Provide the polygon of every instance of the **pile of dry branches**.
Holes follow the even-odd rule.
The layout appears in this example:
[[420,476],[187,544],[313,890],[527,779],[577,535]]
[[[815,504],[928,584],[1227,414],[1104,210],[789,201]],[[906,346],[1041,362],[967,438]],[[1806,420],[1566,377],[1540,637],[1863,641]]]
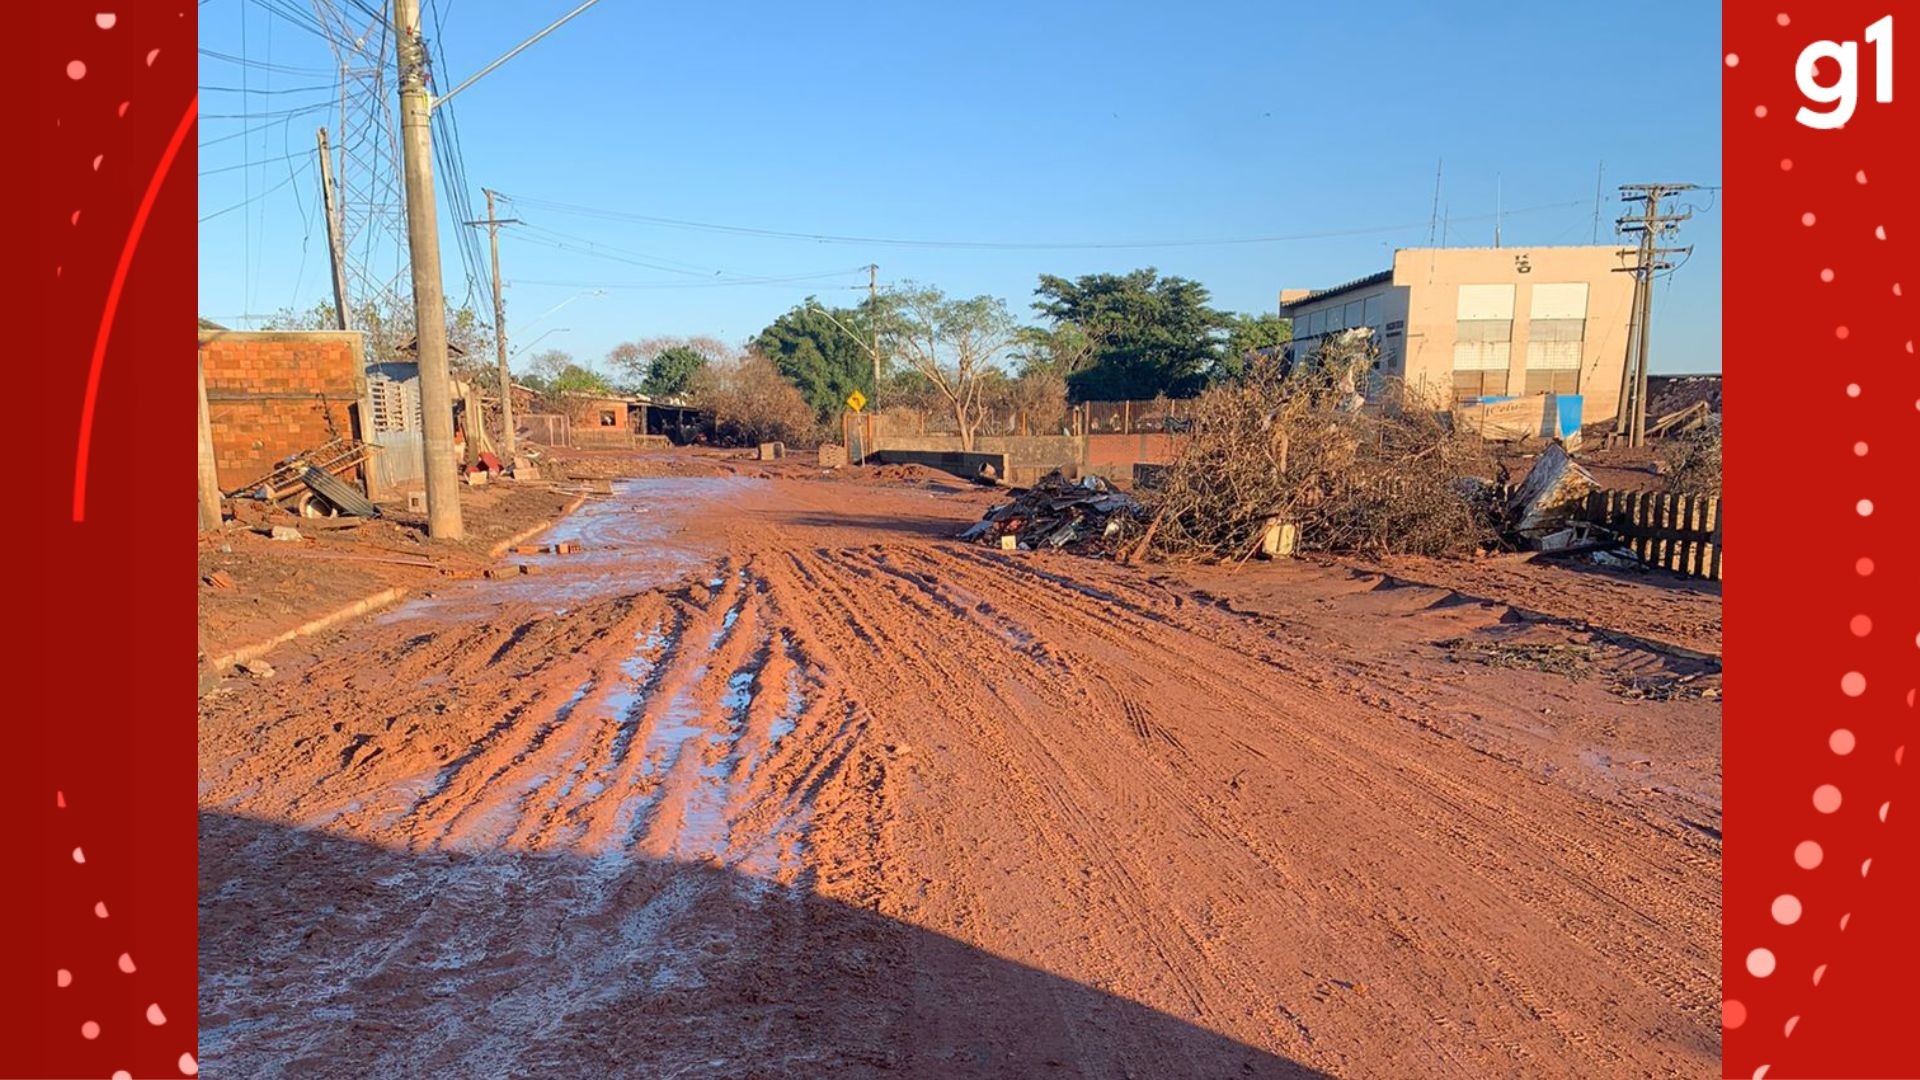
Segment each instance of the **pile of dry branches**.
[[1665,488],[1669,493],[1720,496],[1722,479],[1722,427],[1720,417],[1716,415],[1700,426],[1676,439],[1662,456],[1666,479]]
[[1356,386],[1369,376],[1374,351],[1362,336],[1324,354],[1316,365],[1282,374],[1275,359],[1257,359],[1241,380],[1212,389],[1195,403],[1191,433],[1180,456],[1167,470],[1144,531],[1129,547],[1129,558],[1242,560],[1258,545],[1269,521],[1296,524],[1301,548],[1369,554],[1463,554],[1493,542],[1496,532],[1493,487],[1482,478],[1494,475],[1485,443],[1471,434],[1454,432],[1441,412],[1422,403],[1397,400],[1397,387],[1379,394],[1387,406],[1361,408]]

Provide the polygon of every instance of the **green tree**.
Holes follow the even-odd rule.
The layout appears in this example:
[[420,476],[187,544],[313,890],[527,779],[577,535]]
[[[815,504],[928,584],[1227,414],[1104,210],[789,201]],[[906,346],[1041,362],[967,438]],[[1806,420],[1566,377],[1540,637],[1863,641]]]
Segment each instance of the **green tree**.
[[1228,316],[1226,343],[1219,364],[1218,374],[1223,377],[1238,377],[1245,369],[1247,357],[1252,352],[1284,345],[1291,341],[1292,333],[1291,321],[1276,314],[1263,313],[1258,315],[1236,314]]
[[1033,306],[1055,333],[1068,330],[1090,339],[1093,362],[1067,375],[1069,390],[1076,400],[1146,399],[1157,396],[1184,397],[1198,393],[1218,365],[1226,317],[1209,306],[1210,293],[1198,282],[1174,276],[1162,277],[1151,267],[1120,275],[1100,273],[1070,280],[1050,274],[1040,277]]
[[955,416],[963,450],[973,450],[974,434],[991,404],[990,397],[998,382],[1005,380],[1004,364],[1018,328],[1003,300],[985,295],[964,299],[947,297],[940,289],[908,283],[886,295],[880,316],[883,353],[897,358],[931,385]]
[[617,344],[607,355],[607,366],[624,377],[624,383],[650,396],[669,397],[686,393],[693,374],[705,365],[738,359],[738,350],[711,336],[697,335],[690,337],[659,336]]
[[754,338],[751,347],[766,356],[781,375],[794,384],[823,421],[839,412],[848,396],[856,389],[874,399],[872,356],[862,342],[870,341],[873,329],[872,314],[865,305],[851,309],[824,309],[811,297],[804,303],[783,314]]
[[642,393],[655,397],[672,397],[686,393],[695,374],[709,363],[709,357],[690,346],[681,345],[665,349],[655,356],[641,385]]

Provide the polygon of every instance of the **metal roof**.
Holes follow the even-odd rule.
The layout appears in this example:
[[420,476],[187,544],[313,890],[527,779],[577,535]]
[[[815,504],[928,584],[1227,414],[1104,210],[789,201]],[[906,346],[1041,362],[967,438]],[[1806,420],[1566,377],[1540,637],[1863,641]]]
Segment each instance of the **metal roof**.
[[1295,309],[1343,293],[1365,287],[1391,282],[1394,271],[1391,268],[1332,287],[1314,292],[1283,305],[1282,311]]

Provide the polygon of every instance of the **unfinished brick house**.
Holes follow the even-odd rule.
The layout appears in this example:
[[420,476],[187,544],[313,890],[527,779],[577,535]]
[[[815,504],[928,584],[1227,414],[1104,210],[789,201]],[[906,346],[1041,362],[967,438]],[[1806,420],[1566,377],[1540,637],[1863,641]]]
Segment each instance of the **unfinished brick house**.
[[362,438],[367,395],[362,334],[350,331],[239,331],[208,327],[203,321],[199,334],[199,359],[204,373],[215,456],[221,487],[229,492],[264,476],[286,457],[321,445],[338,436]]

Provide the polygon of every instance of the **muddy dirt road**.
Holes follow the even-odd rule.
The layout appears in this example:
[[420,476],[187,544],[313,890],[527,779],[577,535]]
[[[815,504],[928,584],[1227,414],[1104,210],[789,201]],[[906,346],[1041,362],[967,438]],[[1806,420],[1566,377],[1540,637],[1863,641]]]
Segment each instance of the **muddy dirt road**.
[[[943,539],[987,504],[974,492],[819,482],[790,476],[635,480],[561,525],[587,552],[541,559],[540,576],[457,583],[378,618],[276,654],[277,679],[227,682],[202,704],[202,1056],[209,1076],[1041,1076],[1086,1077],[1706,1075],[1718,1069],[1719,709],[1693,694],[1716,670],[1718,598],[1537,566],[1510,569],[1581,616],[1505,603],[1428,575],[1315,562],[1224,572],[1137,571],[1058,553],[1003,553]],[[1648,635],[1624,624],[1649,604],[1694,634]]]

